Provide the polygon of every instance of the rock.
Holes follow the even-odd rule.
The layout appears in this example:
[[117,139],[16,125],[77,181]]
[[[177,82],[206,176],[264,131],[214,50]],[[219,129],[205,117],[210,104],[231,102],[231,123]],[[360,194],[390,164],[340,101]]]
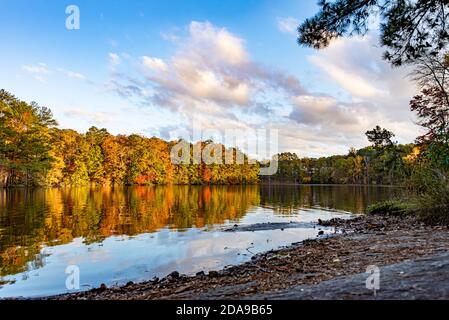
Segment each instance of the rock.
[[186,286],[181,287],[175,290],[174,293],[177,294],[182,293],[186,291],[187,291],[192,288],[190,285],[186,285]]
[[133,285],[135,283],[132,281],[130,281],[126,283],[126,287]]
[[318,235],[323,235],[324,233],[323,229],[322,231],[321,229],[318,233]]
[[199,271],[201,272],[197,272],[196,275],[197,276],[204,276],[205,274],[205,272],[203,271]]
[[107,288],[106,284],[102,283],[99,288],[100,291],[104,291],[108,289]]
[[170,273],[168,277],[175,279],[177,279],[181,276],[180,275],[178,271],[172,271],[174,272]]
[[219,277],[219,273],[216,271],[209,271],[208,276],[214,278]]

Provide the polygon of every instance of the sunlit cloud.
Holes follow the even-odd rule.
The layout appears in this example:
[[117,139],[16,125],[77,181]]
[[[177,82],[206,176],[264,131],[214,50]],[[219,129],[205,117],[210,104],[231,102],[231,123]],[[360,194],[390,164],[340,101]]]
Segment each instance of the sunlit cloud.
[[168,70],[168,68],[166,64],[162,59],[145,56],[143,56],[142,59],[142,64],[151,71],[160,72],[164,72]]
[[[163,58],[149,54],[138,57],[129,56],[126,62],[117,55],[108,58],[118,62],[107,85],[108,89],[144,108],[152,108],[156,113],[160,110],[167,110],[184,119],[174,127],[189,129],[193,116],[203,129],[224,128],[250,129],[257,127],[279,129],[281,133],[281,151],[295,150],[302,155],[323,155],[331,153],[346,153],[350,146],[362,147],[367,144],[364,133],[379,123],[396,132],[403,142],[413,141],[415,127],[410,120],[408,101],[413,91],[410,81],[401,73],[397,73],[382,59],[378,48],[372,46],[372,41],[365,38],[354,38],[336,41],[323,51],[318,51],[308,58],[318,71],[317,75],[323,83],[331,84],[347,93],[345,99],[321,92],[313,92],[303,86],[300,78],[271,66],[264,65],[253,58],[247,48],[245,40],[227,29],[205,22],[193,22],[189,23],[186,35],[178,34],[173,55]],[[164,127],[173,127],[173,122],[160,127],[160,132],[164,132]]]

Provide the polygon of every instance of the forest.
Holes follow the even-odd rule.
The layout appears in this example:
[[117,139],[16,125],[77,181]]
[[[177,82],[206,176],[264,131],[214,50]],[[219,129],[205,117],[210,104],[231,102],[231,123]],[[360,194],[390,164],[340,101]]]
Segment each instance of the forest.
[[[5,90],[0,90],[0,186],[6,187],[21,186],[43,186],[52,187],[63,186],[114,185],[205,184],[248,184],[258,182],[259,164],[250,164],[245,156],[245,164],[224,164],[215,164],[207,165],[203,162],[197,163],[174,165],[170,158],[170,150],[178,141],[168,142],[158,138],[148,138],[138,135],[112,135],[105,129],[91,128],[84,134],[71,130],[58,128],[50,109],[39,106],[36,102],[28,103],[20,100]],[[236,158],[238,149],[221,147],[223,156],[230,153]],[[204,141],[197,144],[202,150],[213,141]],[[190,144],[192,153],[194,146]]]
[[378,126],[365,134],[372,145],[358,150],[352,147],[346,155],[339,155],[317,158],[300,158],[296,153],[282,153],[278,155],[278,170],[275,176],[263,178],[264,182],[279,183],[310,184],[346,184],[379,185],[399,185],[409,178],[423,147],[416,144],[400,145],[391,140],[395,135],[391,132]]
[[[59,129],[50,109],[39,106],[36,102],[28,103],[20,100],[5,90],[0,90],[0,187],[29,186],[38,186],[52,187],[98,185],[158,185],[165,184],[188,185],[205,185],[209,184],[226,185],[264,183],[399,185],[410,179],[415,169],[424,163],[447,164],[447,144],[436,137],[427,135],[418,139],[416,144],[401,145],[392,141],[393,133],[378,126],[365,134],[372,145],[358,150],[351,148],[347,154],[318,158],[300,157],[296,154],[287,152],[275,156],[278,162],[278,172],[272,176],[258,176],[261,163],[251,164],[245,155],[245,164],[210,164],[200,163],[182,164],[173,164],[170,158],[170,150],[178,141],[165,141],[155,137],[149,138],[138,135],[112,135],[105,129],[91,128],[84,134],[68,129]],[[230,152],[236,157],[238,150],[221,145],[223,155]],[[417,95],[411,107],[417,109],[424,98]],[[195,145],[202,150],[213,141],[208,140]],[[190,144],[192,154],[194,145]]]

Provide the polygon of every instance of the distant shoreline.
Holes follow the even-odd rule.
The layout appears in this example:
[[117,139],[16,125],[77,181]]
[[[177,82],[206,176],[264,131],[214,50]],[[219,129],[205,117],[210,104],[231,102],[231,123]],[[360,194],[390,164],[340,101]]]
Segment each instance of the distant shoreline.
[[51,187],[47,186],[32,186],[18,185],[7,187],[1,187],[0,190],[21,190],[28,189],[26,190],[45,189],[57,189],[80,188],[100,188],[107,187],[116,188],[139,187],[170,187],[177,186],[194,187],[231,187],[254,186],[276,186],[283,187],[281,186],[296,187],[333,187],[371,187],[394,188],[404,188],[400,185],[370,184],[312,184],[310,183],[306,184],[302,184],[283,182],[274,182],[270,183],[266,182],[258,182],[260,183],[249,184],[251,183],[243,184],[158,184],[136,185],[88,185],[78,185],[56,186]]

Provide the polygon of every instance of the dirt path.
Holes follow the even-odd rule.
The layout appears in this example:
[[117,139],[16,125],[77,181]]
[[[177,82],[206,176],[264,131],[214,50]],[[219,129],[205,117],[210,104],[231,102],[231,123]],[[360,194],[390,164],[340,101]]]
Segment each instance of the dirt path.
[[[388,286],[388,283],[394,284],[398,278],[394,278],[395,266],[385,268],[381,267],[427,256],[440,256],[449,250],[449,233],[447,227],[429,227],[411,218],[390,218],[363,216],[350,221],[335,220],[321,223],[327,226],[334,226],[341,230],[344,234],[326,238],[306,241],[288,248],[269,252],[255,256],[251,262],[218,271],[191,277],[184,276],[174,273],[165,278],[138,284],[130,283],[125,287],[95,289],[87,292],[53,297],[49,299],[219,299],[272,298],[312,298],[316,291],[318,298],[326,298],[325,293],[328,286],[335,282],[335,286],[345,283],[351,284],[348,293],[357,288],[356,295],[342,296],[343,292],[337,290],[330,298],[367,298],[373,294],[365,288],[364,282],[367,278],[366,269],[368,265],[375,265],[381,268],[381,277],[384,271],[386,277],[380,290],[389,289],[388,298],[403,297],[405,287]],[[427,273],[426,262],[431,260],[422,260],[420,264],[423,268],[414,270],[407,264],[403,264],[404,274],[412,274],[417,284],[430,287],[435,280],[436,273]],[[443,267],[440,276],[449,277],[449,268]],[[436,291],[426,297],[433,298],[440,298],[441,291]],[[297,295],[299,288],[304,288],[302,295]],[[359,274],[357,277],[345,277]],[[359,285],[363,277],[362,286]]]

